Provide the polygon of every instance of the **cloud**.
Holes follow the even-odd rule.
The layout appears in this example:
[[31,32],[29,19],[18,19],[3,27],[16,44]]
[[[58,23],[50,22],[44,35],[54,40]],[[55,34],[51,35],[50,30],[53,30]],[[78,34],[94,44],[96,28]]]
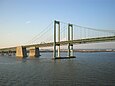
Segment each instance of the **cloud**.
[[26,24],[30,24],[31,23],[30,19],[29,21],[26,21]]

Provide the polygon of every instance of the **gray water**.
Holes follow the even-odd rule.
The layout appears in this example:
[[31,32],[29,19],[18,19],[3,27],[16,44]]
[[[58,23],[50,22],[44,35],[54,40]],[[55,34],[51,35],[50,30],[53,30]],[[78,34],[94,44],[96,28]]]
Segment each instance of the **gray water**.
[[[97,53],[75,53],[75,54],[77,58],[69,59],[64,59],[53,61],[55,60],[51,60],[52,56],[52,53],[41,53],[41,55],[39,58],[33,59],[29,59],[29,58],[21,60],[16,59],[16,57],[6,56],[0,56],[0,86],[115,86],[115,52],[99,52]],[[65,55],[65,53],[62,53],[62,55]]]

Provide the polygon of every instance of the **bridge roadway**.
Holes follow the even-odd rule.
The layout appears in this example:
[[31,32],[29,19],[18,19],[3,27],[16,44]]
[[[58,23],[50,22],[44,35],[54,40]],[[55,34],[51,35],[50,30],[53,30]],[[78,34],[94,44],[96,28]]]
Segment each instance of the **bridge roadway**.
[[[106,42],[115,41],[115,36],[110,36],[106,37],[102,37],[92,38],[81,39],[70,41],[61,41],[60,43],[58,42],[55,43],[58,45],[60,44],[61,45],[67,45],[68,43],[73,44],[79,44],[92,43],[102,42]],[[53,42],[49,42],[51,43],[38,44],[26,45],[23,46],[27,48],[34,47],[49,47],[53,46]],[[11,47],[9,48],[4,48],[0,49],[0,52],[4,51],[5,52],[12,51],[16,51],[16,47]]]

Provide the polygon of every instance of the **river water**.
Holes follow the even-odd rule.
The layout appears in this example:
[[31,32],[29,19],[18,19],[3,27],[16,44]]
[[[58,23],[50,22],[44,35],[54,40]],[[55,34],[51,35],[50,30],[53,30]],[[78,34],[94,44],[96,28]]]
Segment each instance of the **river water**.
[[[65,59],[57,60],[55,61],[51,59],[52,57],[52,53],[46,52],[48,53],[41,53],[41,55],[39,58],[31,59],[27,58],[22,60],[18,60],[15,56],[0,56],[0,86],[115,86],[115,52],[104,52],[86,53],[75,53],[75,56],[78,58],[69,59]],[[63,52],[62,55],[66,55],[67,54]]]

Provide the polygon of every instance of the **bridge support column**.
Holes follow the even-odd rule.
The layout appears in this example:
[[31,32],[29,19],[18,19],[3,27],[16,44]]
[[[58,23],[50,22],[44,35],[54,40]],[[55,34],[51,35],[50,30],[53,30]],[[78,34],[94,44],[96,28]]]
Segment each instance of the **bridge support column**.
[[72,44],[73,40],[73,25],[72,24],[68,24],[68,42],[69,40],[68,49],[68,57],[73,57],[73,42]]
[[29,57],[33,58],[34,57],[39,57],[40,55],[40,53],[39,48],[35,47],[31,47],[33,48],[30,48],[29,53]]
[[4,56],[4,51],[3,52],[2,50],[1,55]]
[[10,51],[7,52],[8,56],[11,56],[12,52]]
[[16,57],[19,58],[23,58],[27,57],[27,53],[26,48],[27,47],[19,46],[16,48]]
[[[55,60],[56,57],[60,58],[60,22],[58,21],[54,21],[54,45],[53,43],[54,47],[53,57]],[[56,34],[57,30],[56,32],[57,26],[58,24],[58,45],[56,42]],[[58,56],[56,56],[56,46],[58,46]]]

